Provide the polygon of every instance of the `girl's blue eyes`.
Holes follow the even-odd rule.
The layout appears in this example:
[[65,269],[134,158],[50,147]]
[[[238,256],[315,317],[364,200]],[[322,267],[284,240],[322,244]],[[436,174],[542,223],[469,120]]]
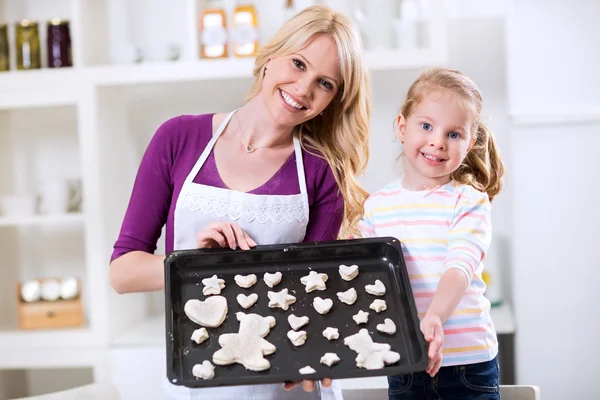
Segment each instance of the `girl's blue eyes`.
[[[325,80],[319,80],[319,84],[321,84],[327,91],[333,90],[333,85],[329,82]],[[301,70],[305,70],[305,65],[302,61],[297,59],[293,59],[292,61],[297,68]]]
[[[427,131],[431,131],[433,129],[431,125],[428,123],[421,123],[421,125],[419,126],[423,127],[421,128]],[[460,134],[456,132],[449,132],[448,135],[449,138],[454,139],[458,139],[460,136]]]

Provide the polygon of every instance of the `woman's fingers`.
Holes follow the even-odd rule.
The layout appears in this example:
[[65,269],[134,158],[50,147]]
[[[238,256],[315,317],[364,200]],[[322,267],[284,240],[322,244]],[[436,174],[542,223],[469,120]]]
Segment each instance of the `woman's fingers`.
[[315,386],[315,382],[311,380],[304,380],[302,383],[303,389],[307,392],[311,392],[313,391]]
[[247,235],[241,228],[238,223],[231,223],[231,226],[235,234],[236,240],[239,246],[242,250],[249,250],[250,246],[247,239]]
[[330,378],[323,378],[321,381],[321,385],[326,388],[329,388],[332,384],[332,379]]
[[212,247],[211,242],[217,243],[221,247],[226,247],[227,243],[226,239],[219,231],[211,229],[206,229],[199,232],[197,236],[196,244],[197,248],[208,248]]

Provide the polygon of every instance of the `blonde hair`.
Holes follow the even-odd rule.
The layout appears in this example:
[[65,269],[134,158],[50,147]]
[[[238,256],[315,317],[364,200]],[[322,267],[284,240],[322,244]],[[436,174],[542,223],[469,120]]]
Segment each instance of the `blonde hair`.
[[332,170],[344,201],[344,216],[340,236],[347,237],[359,233],[356,225],[362,216],[364,203],[369,193],[360,185],[357,179],[364,171],[367,165],[369,156],[368,140],[371,111],[371,95],[368,75],[363,60],[363,50],[360,35],[348,18],[325,6],[312,6],[305,9],[286,22],[274,35],[269,42],[258,51],[254,70],[255,82],[248,95],[248,99],[255,97],[261,90],[267,62],[273,58],[291,54],[303,48],[316,34],[328,34],[333,38],[337,47],[341,74],[343,81],[335,97],[322,114],[296,127],[294,132],[307,152],[306,145],[321,154],[314,154],[324,158]]
[[451,174],[451,179],[461,183],[470,185],[480,191],[487,193],[490,201],[502,190],[502,177],[505,171],[503,162],[499,153],[493,134],[484,124],[481,120],[482,104],[482,95],[476,84],[469,78],[457,70],[442,68],[434,68],[423,72],[410,87],[407,94],[406,100],[401,110],[402,115],[407,119],[414,112],[415,108],[425,95],[439,89],[448,90],[460,97],[463,103],[470,112],[472,117],[472,127],[476,140],[460,167]]

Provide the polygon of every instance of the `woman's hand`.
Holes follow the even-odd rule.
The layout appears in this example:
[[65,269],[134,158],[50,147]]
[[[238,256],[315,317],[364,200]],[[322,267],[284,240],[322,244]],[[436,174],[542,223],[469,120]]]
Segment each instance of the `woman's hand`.
[[444,341],[443,326],[440,316],[427,314],[421,321],[420,327],[425,339],[429,343],[428,350],[428,356],[430,361],[426,371],[431,377],[435,377],[441,366],[443,357],[442,353]]
[[244,250],[248,250],[258,244],[251,238],[241,228],[237,223],[222,221],[210,222],[204,229],[197,233],[196,242],[197,248],[221,248],[230,247],[233,251],[238,247]]
[[[311,392],[315,389],[316,382],[312,380],[303,380],[302,385],[303,389],[307,392]],[[295,388],[300,385],[300,382],[286,382],[284,385],[284,390],[289,391]],[[321,381],[321,385],[326,388],[331,386],[332,382],[331,378],[323,378]]]

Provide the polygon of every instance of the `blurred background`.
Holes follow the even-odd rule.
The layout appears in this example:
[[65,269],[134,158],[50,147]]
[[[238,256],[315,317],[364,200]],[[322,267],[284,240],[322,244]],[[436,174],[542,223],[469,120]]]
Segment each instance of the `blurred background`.
[[[0,0],[0,250],[2,254],[0,292],[0,400],[39,395],[93,383],[113,383],[124,399],[160,399],[165,366],[163,293],[118,296],[108,284],[108,261],[125,210],[138,164],[149,140],[162,121],[177,115],[229,111],[239,106],[251,83],[254,53],[286,19],[310,4],[326,4],[348,15],[361,27],[374,94],[370,164],[362,182],[370,192],[397,177],[401,171],[395,160],[400,150],[391,127],[409,85],[424,68],[441,65],[460,69],[476,81],[484,94],[485,119],[495,134],[507,166],[505,189],[493,203],[494,239],[486,262],[489,299],[500,342],[501,384],[539,385],[544,399],[600,399],[594,382],[600,371],[596,341],[600,334],[598,275],[600,257],[594,249],[600,217],[595,157],[600,145],[600,24],[600,2],[591,0],[303,0]],[[386,379],[343,380],[346,395],[380,393]]]

